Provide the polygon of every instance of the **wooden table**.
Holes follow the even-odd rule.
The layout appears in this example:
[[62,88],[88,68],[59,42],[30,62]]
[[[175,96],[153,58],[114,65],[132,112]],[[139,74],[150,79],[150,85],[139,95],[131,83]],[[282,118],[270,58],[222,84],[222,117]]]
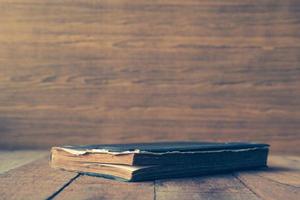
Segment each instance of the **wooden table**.
[[0,152],[0,198],[4,200],[7,199],[105,199],[154,199],[158,200],[163,199],[245,199],[279,199],[298,200],[300,196],[300,157],[294,156],[270,156],[269,161],[269,169],[256,171],[249,171],[218,175],[179,179],[160,180],[148,182],[130,183],[118,182],[101,178],[79,175],[74,173],[51,169],[49,163],[47,152],[21,151],[15,152]]

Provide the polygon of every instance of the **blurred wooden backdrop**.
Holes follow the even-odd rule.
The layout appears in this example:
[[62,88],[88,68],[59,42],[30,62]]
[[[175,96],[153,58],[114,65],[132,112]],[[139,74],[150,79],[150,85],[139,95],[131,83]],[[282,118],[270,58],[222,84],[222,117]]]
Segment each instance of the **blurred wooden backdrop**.
[[0,0],[0,148],[47,148],[53,145],[70,144],[127,142],[169,140],[206,140],[225,141],[251,140],[271,143],[273,152],[300,153],[300,1],[294,0],[112,0]]

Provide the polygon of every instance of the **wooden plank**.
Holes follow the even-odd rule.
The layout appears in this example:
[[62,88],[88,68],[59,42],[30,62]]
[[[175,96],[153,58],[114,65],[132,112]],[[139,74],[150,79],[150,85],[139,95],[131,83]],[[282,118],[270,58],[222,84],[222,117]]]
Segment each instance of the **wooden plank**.
[[6,200],[18,200],[25,199],[23,200],[32,199],[45,199],[49,197],[58,191],[71,181],[78,174],[74,173],[56,170],[50,168],[48,162],[48,158],[46,159],[41,159],[12,170],[0,175],[0,193],[1,199]]
[[31,162],[47,155],[50,152],[42,151],[22,150],[18,150],[20,151],[0,151],[0,161],[1,159],[0,166],[0,174],[3,173],[4,173],[12,169],[19,167],[23,165]]
[[292,185],[298,187],[300,187],[300,157],[294,156],[270,156],[269,161],[269,170],[265,172],[261,172],[259,175],[275,181],[279,182],[283,184]]
[[271,156],[269,162],[270,168],[266,170],[250,171],[237,173],[233,176],[229,174],[209,176],[205,176],[193,178],[158,180],[154,182],[127,183],[114,181],[101,178],[86,176],[78,176],[74,173],[51,169],[48,164],[48,159],[42,159],[12,170],[0,175],[0,191],[1,199],[45,199],[52,196],[56,199],[255,199],[296,199],[299,195],[299,181],[300,161],[299,157],[293,156]]
[[299,153],[300,107],[300,72],[299,67],[300,41],[299,0],[254,0],[237,0],[223,1],[219,0],[187,1],[160,0],[156,1],[138,0],[93,1],[89,0],[12,0],[0,0],[0,113],[0,148],[7,148],[44,148],[56,145],[66,144],[128,142],[167,140],[193,140],[197,139],[221,141],[236,140],[254,140],[271,143],[273,152]]
[[167,200],[172,199],[176,200],[199,199],[229,199],[236,200],[241,199],[258,200],[259,198],[247,188],[237,179],[231,175],[219,175],[215,176],[211,176],[195,178],[184,179],[164,180],[156,181],[155,188],[156,200]]
[[69,186],[55,197],[59,200],[68,199],[72,199],[76,200],[85,199],[106,199],[117,200],[121,199],[128,200],[154,200],[154,192],[153,194],[154,189],[153,182],[128,183],[123,182],[119,182],[96,177],[82,176],[77,179]]
[[166,180],[156,181],[156,199],[276,199],[298,199],[300,192],[300,161],[299,157],[291,156],[270,156],[269,163],[269,169],[264,170],[248,171],[236,173],[233,176],[229,175],[220,175],[190,179]]
[[300,193],[300,161],[299,157],[287,157],[289,158],[281,157],[274,157],[274,156],[270,158],[269,170],[263,171],[255,171],[236,173],[237,177],[249,188],[261,198],[264,199],[270,199],[279,200],[284,199],[295,200],[299,199]]

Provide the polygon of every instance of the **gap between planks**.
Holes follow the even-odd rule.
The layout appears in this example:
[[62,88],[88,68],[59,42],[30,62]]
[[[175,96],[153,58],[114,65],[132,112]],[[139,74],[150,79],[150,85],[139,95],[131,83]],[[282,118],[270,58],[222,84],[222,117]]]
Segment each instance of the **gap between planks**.
[[58,194],[59,196],[60,191],[61,192],[67,187],[74,181],[82,175],[79,173],[74,177],[72,178],[67,182],[60,188],[55,192],[47,198],[46,199],[46,200],[50,200],[54,199]]
[[[222,189],[222,187],[210,187],[219,183],[227,183],[226,175],[203,177],[199,179],[180,179],[162,180],[139,184],[133,183],[128,184],[124,183],[114,182],[108,180],[85,176],[78,174],[71,174],[67,172],[57,171],[50,169],[47,162],[43,161],[32,162],[32,164],[17,168],[7,173],[9,176],[2,175],[7,181],[2,182],[7,184],[12,181],[16,180],[17,177],[23,177],[23,184],[18,185],[25,190],[24,184],[32,182],[34,175],[45,175],[44,179],[53,180],[61,180],[60,184],[55,188],[47,195],[45,199],[65,199],[70,195],[74,195],[83,191],[87,195],[93,196],[93,194],[103,196],[111,196],[116,198],[124,196],[137,197],[135,191],[141,189],[140,195],[146,199],[167,199],[174,195],[179,197],[190,190],[190,194],[192,194],[196,197],[203,198],[208,197],[205,193],[214,191],[214,189]],[[273,185],[276,190],[281,190],[285,197],[287,194],[291,199],[295,199],[298,192],[299,181],[292,179],[286,179],[286,177],[297,176],[299,169],[299,157],[277,156],[270,156],[270,171],[249,171],[230,174],[232,178],[230,182],[233,188],[235,180],[243,186],[235,189],[241,189],[244,187],[243,191],[247,193],[248,197],[255,197],[252,199],[267,199],[274,197],[273,192],[269,190]],[[272,184],[270,185],[260,185],[264,188],[256,188],[256,181],[255,177],[264,182]],[[223,195],[228,198],[229,193],[224,190]],[[276,169],[276,167],[280,167],[281,171],[273,171],[272,168]],[[114,189],[117,189],[118,194],[114,194]],[[65,180],[62,179],[61,176],[65,176]],[[37,182],[36,186],[42,186]],[[22,194],[25,192],[17,190]],[[49,186],[50,182],[45,185]],[[198,189],[204,190],[199,192]],[[35,169],[34,173],[31,169]],[[220,193],[214,195],[222,195]],[[92,186],[92,189],[87,186]]]
[[264,199],[253,190],[242,180],[234,173],[231,175],[238,180],[243,186],[256,196],[257,198],[262,199]]
[[153,199],[156,200],[156,180],[154,180],[153,183]]

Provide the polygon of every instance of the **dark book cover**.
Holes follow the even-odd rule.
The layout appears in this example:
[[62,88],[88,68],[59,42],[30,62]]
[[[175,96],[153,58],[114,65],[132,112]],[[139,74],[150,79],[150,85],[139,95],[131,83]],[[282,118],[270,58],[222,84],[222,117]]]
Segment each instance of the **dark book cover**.
[[154,143],[141,143],[119,144],[111,144],[89,145],[67,146],[61,147],[70,150],[74,150],[74,152],[78,151],[78,153],[89,152],[103,152],[115,154],[122,153],[154,153],[160,153],[193,152],[206,151],[239,150],[251,148],[267,148],[270,146],[267,144],[257,143],[235,142],[222,143],[208,142],[156,142]]

